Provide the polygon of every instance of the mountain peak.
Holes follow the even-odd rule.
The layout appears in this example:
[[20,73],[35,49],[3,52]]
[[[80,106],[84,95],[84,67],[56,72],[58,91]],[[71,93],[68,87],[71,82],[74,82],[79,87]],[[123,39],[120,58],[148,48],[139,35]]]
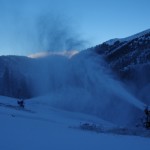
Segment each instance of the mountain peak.
[[136,34],[130,36],[125,38],[119,38],[111,39],[103,43],[110,45],[114,45],[114,43],[118,41],[121,42],[128,42],[132,40],[143,36],[147,34],[150,34],[150,29],[146,29],[148,30],[145,30]]
[[112,69],[118,76],[135,95],[137,97],[143,101],[147,104],[150,105],[150,96],[145,93],[148,93],[150,89],[150,78],[149,80],[150,74],[150,29],[149,29],[133,35],[126,38],[118,39],[113,39],[105,42],[95,47],[94,50],[97,54],[102,55],[108,64],[108,67]]

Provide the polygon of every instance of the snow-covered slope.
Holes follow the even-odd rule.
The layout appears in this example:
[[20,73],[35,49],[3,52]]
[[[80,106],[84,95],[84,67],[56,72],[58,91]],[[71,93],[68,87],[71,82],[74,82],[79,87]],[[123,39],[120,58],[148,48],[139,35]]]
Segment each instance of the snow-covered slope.
[[139,33],[129,37],[121,39],[114,39],[99,45],[92,49],[92,50],[96,51],[96,53],[101,55],[104,57],[108,64],[109,68],[111,68],[127,86],[136,96],[149,105],[150,103],[148,94],[145,95],[146,91],[144,90],[149,88],[150,82],[150,77],[149,79],[150,73],[150,29],[147,30]]
[[[41,150],[41,149],[48,150],[50,149],[57,150],[63,149],[68,150],[84,150],[82,149],[90,150],[94,149],[96,150],[103,149],[107,150],[112,149],[118,150],[122,149],[123,150],[129,149],[143,150],[147,150],[150,145],[150,139],[145,137],[124,135],[117,135],[117,129],[113,132],[102,133],[101,130],[97,132],[90,130],[84,130],[80,127],[81,123],[91,123],[97,126],[101,126],[101,129],[106,128],[112,130],[115,126],[110,123],[96,117],[91,116],[80,113],[63,111],[63,110],[56,109],[47,105],[48,101],[41,98],[36,98],[25,101],[25,109],[16,109],[17,105],[16,103],[16,99],[5,97],[0,97],[0,103],[8,106],[0,105],[0,118],[1,122],[0,129],[0,148],[4,150],[34,150],[32,149]],[[123,134],[128,134],[127,130]],[[13,107],[8,107],[9,104]]]
[[[19,84],[21,82],[16,82],[12,76],[6,74],[2,77],[8,77],[9,80],[4,78],[6,82],[5,86],[10,84],[9,88],[10,92],[12,89],[17,92],[20,91],[19,95],[15,97],[20,98],[24,95],[24,91],[27,93],[32,93],[34,97],[44,95],[43,99],[47,99],[49,105],[54,107],[72,112],[77,112],[95,116],[113,123],[118,125],[131,126],[136,126],[139,121],[140,117],[143,115],[143,111],[145,107],[145,104],[141,102],[125,90],[120,83],[111,77],[110,72],[106,69],[104,64],[100,56],[91,51],[83,51],[70,58],[60,55],[51,55],[47,57],[34,59],[28,58],[12,57],[4,57],[11,64],[6,67],[15,73],[12,74],[16,75],[15,79],[19,79],[18,70],[19,70],[26,80],[23,83]],[[7,82],[10,81],[15,81],[15,85],[11,82]]]

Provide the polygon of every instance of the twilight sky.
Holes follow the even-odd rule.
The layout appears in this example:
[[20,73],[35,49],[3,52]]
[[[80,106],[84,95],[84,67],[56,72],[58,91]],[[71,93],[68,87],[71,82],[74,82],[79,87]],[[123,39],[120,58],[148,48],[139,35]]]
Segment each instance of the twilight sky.
[[0,0],[0,55],[9,55],[7,54],[15,55],[26,55],[37,52],[46,50],[50,50],[71,49],[82,49],[83,47],[87,47],[96,45],[113,38],[123,38],[147,29],[150,28],[150,10],[149,8],[150,4],[150,0]]

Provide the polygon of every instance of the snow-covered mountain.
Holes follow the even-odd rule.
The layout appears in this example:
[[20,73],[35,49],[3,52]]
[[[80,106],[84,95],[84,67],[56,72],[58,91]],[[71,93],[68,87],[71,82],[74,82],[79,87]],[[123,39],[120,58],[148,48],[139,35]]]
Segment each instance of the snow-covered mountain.
[[110,40],[99,45],[93,48],[95,49],[97,53],[104,54],[109,62],[110,62],[111,67],[115,69],[122,69],[125,67],[127,67],[132,64],[132,65],[137,64],[142,64],[146,63],[150,61],[150,56],[149,58],[150,52],[150,30],[145,30],[147,31],[144,31],[135,35],[126,38]]
[[144,31],[129,37],[121,39],[116,39],[110,40],[99,45],[93,48],[98,54],[103,55],[105,59],[108,63],[110,68],[114,71],[119,75],[120,79],[129,85],[128,87],[132,89],[136,95],[137,96],[141,98],[141,100],[145,101],[146,103],[150,104],[150,100],[149,102],[150,97],[147,93],[150,89],[150,77],[149,79],[150,73],[150,29],[145,31]]
[[[0,56],[0,63],[1,66],[0,71],[0,94],[3,95],[18,98],[28,98],[48,95],[48,99],[50,100],[51,106],[70,111],[80,112],[96,116],[98,117],[116,124],[130,125],[135,126],[138,121],[139,123],[140,116],[143,115],[145,104],[148,104],[147,96],[147,92],[149,89],[149,75],[150,71],[145,67],[149,67],[150,39],[150,35],[149,30],[146,31],[127,38],[118,40],[115,42],[106,42],[92,49],[80,52],[73,55],[62,53],[47,54],[41,57],[35,58],[15,56]],[[112,72],[107,67],[109,66],[103,60],[104,57],[107,61],[110,68],[117,72],[124,81],[137,92],[139,90],[137,98],[136,98],[131,94],[131,90],[126,90],[119,81],[118,81],[112,76]],[[138,98],[143,96],[147,97],[139,101]],[[143,78],[143,72],[144,74],[144,82],[140,79]],[[140,74],[142,70],[142,75]]]
[[[11,56],[0,56],[0,96],[0,111],[0,118],[1,122],[0,131],[0,145],[1,149],[52,149],[57,150],[62,149],[94,149],[98,149],[102,148],[107,149],[123,149],[129,149],[133,148],[146,150],[149,145],[149,139],[138,137],[124,137],[123,134],[149,137],[150,133],[144,127],[145,118],[144,111],[146,105],[144,101],[137,98],[127,90],[113,73],[110,68],[119,74],[121,79],[133,85],[139,85],[134,83],[136,75],[145,69],[144,77],[146,85],[148,84],[148,70],[144,67],[149,67],[149,30],[125,39],[113,40],[104,43],[94,48],[77,53],[76,52],[66,53],[42,53],[37,55],[33,55],[29,57]],[[24,108],[19,107],[17,103],[17,99],[24,99],[25,104]],[[148,93],[149,86],[144,87],[143,92]],[[121,134],[115,137],[107,134]],[[107,142],[112,143],[111,147]],[[131,138],[133,143],[130,144]],[[9,135],[15,135],[15,137]]]

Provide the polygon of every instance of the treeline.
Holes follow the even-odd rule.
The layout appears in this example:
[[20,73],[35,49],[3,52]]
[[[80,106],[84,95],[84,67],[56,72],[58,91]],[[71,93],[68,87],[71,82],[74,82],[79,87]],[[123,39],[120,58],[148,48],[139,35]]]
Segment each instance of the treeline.
[[12,97],[19,98],[19,99],[22,98],[24,99],[32,97],[31,90],[29,82],[25,76],[19,72],[12,71],[10,68],[6,67],[5,68],[1,74],[0,81],[0,95]]

